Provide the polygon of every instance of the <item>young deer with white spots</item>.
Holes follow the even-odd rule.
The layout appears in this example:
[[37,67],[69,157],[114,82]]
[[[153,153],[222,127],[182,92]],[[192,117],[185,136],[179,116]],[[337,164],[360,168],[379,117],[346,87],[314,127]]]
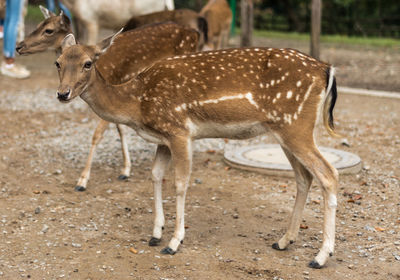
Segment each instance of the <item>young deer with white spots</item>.
[[149,24],[153,23],[166,22],[170,21],[186,27],[195,29],[200,33],[199,46],[199,50],[206,44],[208,43],[208,25],[206,19],[202,17],[196,12],[192,10],[188,9],[178,9],[176,10],[168,10],[152,13],[131,18],[124,26],[124,30],[129,30],[133,29]]
[[[128,80],[147,67],[151,65],[156,61],[169,56],[194,52],[197,48],[198,42],[198,36],[195,31],[172,23],[166,23],[141,28],[134,31],[125,32],[119,35],[114,44],[105,55],[102,56],[97,63],[97,67],[107,81],[112,84],[119,84]],[[62,13],[58,16],[52,13],[43,7],[40,7],[45,18],[31,34],[22,42],[17,47],[17,51],[22,55],[32,54],[44,51],[48,49],[54,49],[61,54],[61,43],[65,36],[72,33],[69,18]],[[92,143],[86,164],[81,174],[75,189],[79,191],[86,190],[90,174],[93,157],[97,146],[100,142],[106,129],[110,123],[101,119],[92,137]],[[125,180],[130,176],[131,170],[131,162],[123,125],[117,124],[117,128],[120,135],[124,165],[121,171],[120,180]]]
[[152,172],[154,185],[155,215],[153,235],[148,245],[157,245],[161,242],[162,230],[165,223],[162,204],[162,180],[167,167],[172,158],[175,173],[176,201],[176,221],[174,234],[167,247],[160,251],[165,254],[174,254],[184,239],[184,206],[192,165],[192,142],[196,139],[212,137],[238,139],[247,139],[270,131],[280,143],[294,169],[297,185],[297,197],[287,233],[273,245],[274,249],[283,250],[296,239],[305,202],[313,177],[322,184],[324,200],[325,216],[322,248],[310,266],[316,268],[322,267],[334,250],[336,198],[338,179],[338,173],[323,157],[315,145],[313,133],[319,114],[323,115],[324,124],[328,131],[333,134],[333,110],[337,95],[333,67],[292,49],[253,48],[213,51],[177,56],[159,61],[126,83],[115,86],[107,84],[98,69],[97,61],[111,44],[112,37],[93,47],[77,45],[72,34],[64,39],[61,55],[56,63],[61,81],[57,92],[60,102],[68,102],[78,96],[85,100],[99,116],[109,121],[125,124],[135,129],[144,139],[158,144]]

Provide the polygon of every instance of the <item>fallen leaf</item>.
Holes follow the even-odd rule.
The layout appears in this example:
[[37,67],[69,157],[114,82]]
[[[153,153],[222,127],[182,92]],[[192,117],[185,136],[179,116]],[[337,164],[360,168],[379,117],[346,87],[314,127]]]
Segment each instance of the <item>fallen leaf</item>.
[[360,195],[356,194],[358,195],[353,195],[352,198],[354,200],[358,200],[362,199],[362,195]]
[[231,167],[230,166],[226,166],[224,169],[227,171],[231,169]]
[[135,248],[131,247],[130,247],[129,251],[135,254],[139,253],[138,252]]
[[33,193],[36,194],[40,194],[40,191],[38,190],[34,190]]
[[375,230],[376,230],[380,232],[386,231],[385,230],[385,229],[381,227],[377,226],[376,228],[375,226]]
[[316,204],[320,204],[320,200],[312,200],[312,203]]
[[214,150],[207,150],[206,152],[209,154],[214,154],[217,152]]
[[283,184],[278,186],[281,188],[287,188],[287,185]]
[[360,183],[360,186],[366,186],[369,184],[365,181],[364,181]]
[[356,202],[355,201],[355,200],[351,198],[352,199],[348,199],[347,202],[352,203]]
[[308,226],[303,224],[301,224],[300,227],[300,229],[308,229]]

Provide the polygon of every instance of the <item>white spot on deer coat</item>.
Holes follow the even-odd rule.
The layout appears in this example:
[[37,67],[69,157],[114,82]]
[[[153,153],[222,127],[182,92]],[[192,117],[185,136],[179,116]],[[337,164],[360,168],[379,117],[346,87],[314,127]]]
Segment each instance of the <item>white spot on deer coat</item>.
[[292,97],[293,93],[292,91],[288,91],[287,93],[287,97],[286,95],[287,99],[290,99]]

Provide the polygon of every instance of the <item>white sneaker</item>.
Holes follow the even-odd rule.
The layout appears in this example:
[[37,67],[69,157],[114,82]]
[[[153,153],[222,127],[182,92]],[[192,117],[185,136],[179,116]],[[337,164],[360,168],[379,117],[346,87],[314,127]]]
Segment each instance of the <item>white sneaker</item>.
[[30,75],[30,71],[25,68],[24,66],[15,64],[15,63],[10,65],[5,63],[6,62],[2,62],[0,70],[1,74],[11,77],[21,79],[28,78]]
[[4,34],[1,30],[0,32],[0,38],[1,40],[4,36]]

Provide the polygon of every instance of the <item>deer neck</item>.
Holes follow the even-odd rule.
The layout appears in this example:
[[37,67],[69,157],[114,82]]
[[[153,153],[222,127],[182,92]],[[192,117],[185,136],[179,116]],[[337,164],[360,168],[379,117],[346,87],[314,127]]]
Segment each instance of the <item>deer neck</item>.
[[105,120],[115,123],[125,124],[132,127],[137,127],[140,119],[141,119],[140,112],[140,98],[139,94],[140,84],[136,77],[121,85],[111,85],[105,80],[99,71],[95,68],[92,74],[86,90],[80,97],[92,108],[95,113]]

